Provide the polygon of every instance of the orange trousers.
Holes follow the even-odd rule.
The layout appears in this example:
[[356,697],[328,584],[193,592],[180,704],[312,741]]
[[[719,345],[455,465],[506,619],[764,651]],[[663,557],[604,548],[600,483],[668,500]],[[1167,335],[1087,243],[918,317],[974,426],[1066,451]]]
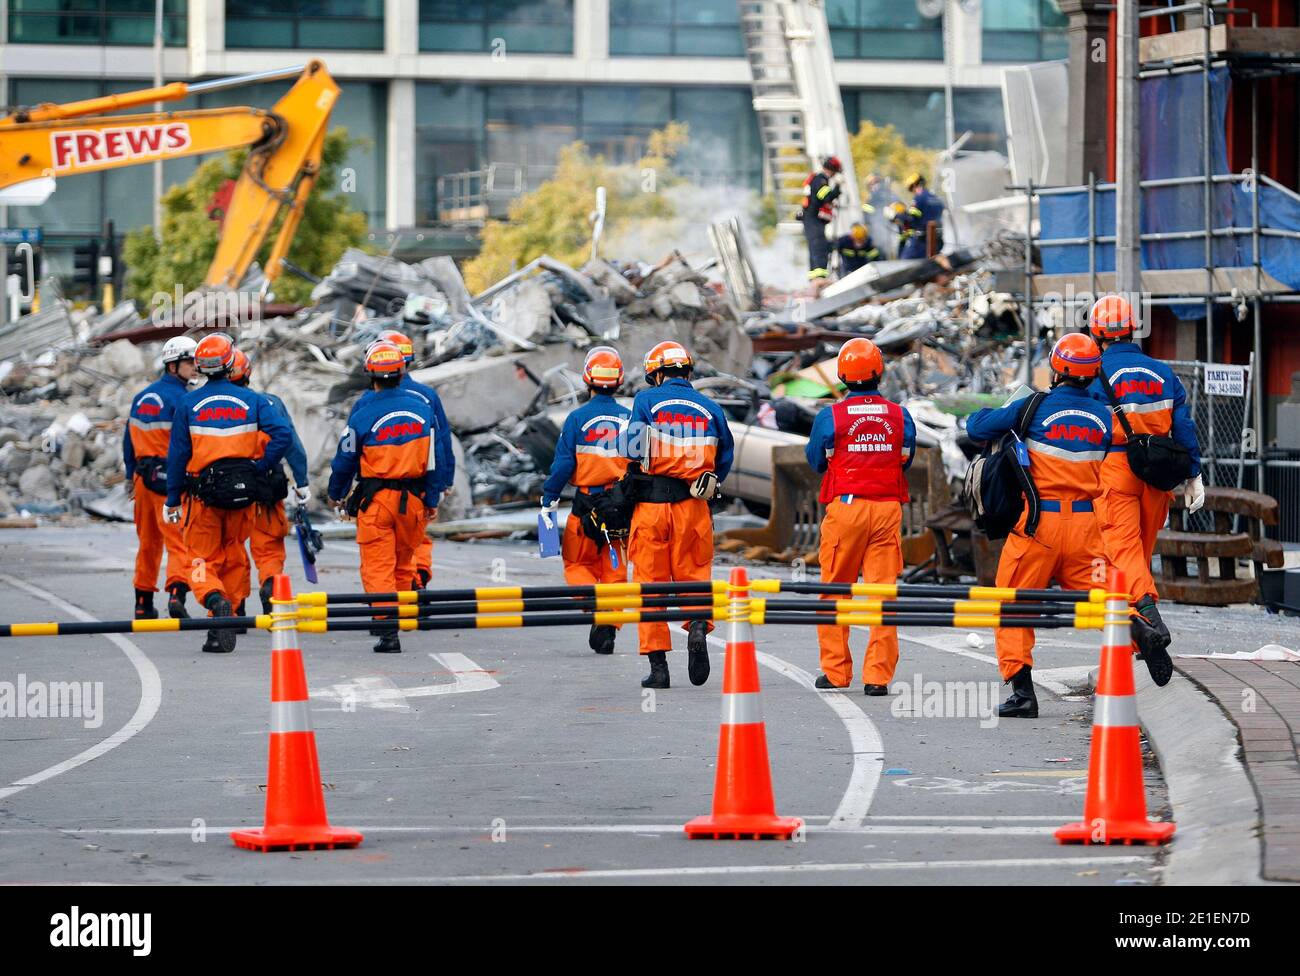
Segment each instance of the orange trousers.
[[[633,580],[639,582],[699,581],[710,580],[714,549],[711,513],[706,501],[694,497],[672,503],[641,503],[636,506],[629,535],[628,558],[632,564]],[[639,625],[640,654],[672,650],[669,626],[665,623],[644,623]],[[682,623],[682,629],[689,629],[689,623]]]
[[280,500],[272,509],[262,505],[254,506],[249,545],[259,584],[283,572],[286,560],[286,546],[285,539],[289,532],[289,528],[284,501]]
[[420,498],[408,493],[405,514],[399,511],[402,492],[390,489],[381,489],[374,497],[368,507],[357,514],[357,540],[360,550],[360,575],[365,592],[385,592],[409,589],[410,571],[425,525],[425,508]]
[[238,510],[230,510],[210,507],[195,498],[190,498],[186,515],[184,536],[190,562],[190,586],[201,606],[211,592],[219,592],[234,605],[249,594],[250,566],[245,546],[250,535],[253,515],[251,507]]
[[[1031,589],[1045,588],[1054,580],[1065,589],[1088,589],[1106,585],[1107,566],[1098,519],[1094,511],[1076,512],[1070,510],[1070,503],[1064,501],[1061,512],[1042,512],[1035,536],[1031,539],[1022,534],[1024,515],[1012,534],[1008,536],[1000,557],[996,579],[996,586]],[[998,629],[994,630],[1000,674],[1005,682],[1025,666],[1032,666],[1035,634],[1032,629]]]
[[144,486],[138,474],[134,479],[134,518],[138,540],[138,546],[134,577],[134,589],[155,592],[164,549],[167,556],[165,588],[177,583],[186,583],[189,570],[182,524],[168,524],[162,519],[165,497],[150,490]]
[[561,553],[564,566],[565,582],[571,585],[588,585],[606,583],[621,583],[627,581],[627,558],[620,543],[614,542],[620,565],[615,569],[611,563],[608,545],[597,543],[584,532],[578,519],[570,516],[567,521],[561,543]]
[[1097,502],[1097,512],[1107,559],[1124,574],[1129,588],[1130,600],[1135,602],[1147,594],[1158,595],[1151,569],[1151,562],[1158,533],[1169,516],[1170,494],[1142,481],[1131,472],[1125,453],[1109,453],[1101,467],[1102,495]]
[[[861,580],[865,583],[895,583],[903,568],[901,537],[902,506],[897,502],[872,501],[856,498],[847,503],[837,497],[828,504],[822,524],[819,555],[822,582],[851,583]],[[862,684],[890,684],[900,655],[896,627],[871,627],[862,670]],[[853,675],[853,664],[849,646],[849,628],[845,626],[820,626],[818,630],[821,668],[830,682],[841,687],[850,685]],[[845,599],[841,596],[828,595],[826,599]]]

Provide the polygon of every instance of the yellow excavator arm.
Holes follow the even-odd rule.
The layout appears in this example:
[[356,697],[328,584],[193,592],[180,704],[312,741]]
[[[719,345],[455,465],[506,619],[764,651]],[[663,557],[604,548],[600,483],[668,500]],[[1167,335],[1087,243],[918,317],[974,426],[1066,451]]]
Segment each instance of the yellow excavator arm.
[[[176,82],[164,86],[61,105],[44,105],[0,117],[0,189],[42,177],[57,178],[249,146],[248,158],[226,206],[218,248],[204,283],[211,286],[238,287],[282,210],[286,212],[264,270],[269,282],[278,276],[319,170],[329,117],[341,91],[321,61],[315,60],[300,68],[192,84]],[[104,113],[295,75],[299,79],[270,110],[241,107],[132,115],[108,115]]]

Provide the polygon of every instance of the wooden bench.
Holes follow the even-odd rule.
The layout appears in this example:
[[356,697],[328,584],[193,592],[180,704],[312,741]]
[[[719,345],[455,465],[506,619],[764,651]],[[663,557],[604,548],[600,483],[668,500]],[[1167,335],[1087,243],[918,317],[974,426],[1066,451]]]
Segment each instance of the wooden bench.
[[[1259,598],[1259,578],[1264,568],[1282,568],[1283,548],[1280,542],[1264,538],[1264,527],[1278,524],[1278,502],[1270,496],[1243,489],[1211,486],[1206,488],[1205,511],[1212,521],[1212,530],[1203,532],[1190,530],[1181,491],[1176,492],[1171,500],[1170,528],[1160,530],[1154,552],[1162,558],[1158,587],[1163,598],[1185,603],[1212,606],[1254,601]],[[1255,565],[1255,577],[1240,579],[1236,575],[1236,560],[1249,557]]]

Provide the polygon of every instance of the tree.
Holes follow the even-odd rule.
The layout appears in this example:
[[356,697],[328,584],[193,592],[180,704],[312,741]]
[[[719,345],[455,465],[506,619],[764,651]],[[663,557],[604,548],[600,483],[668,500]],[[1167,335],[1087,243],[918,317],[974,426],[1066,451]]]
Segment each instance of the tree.
[[[160,292],[171,294],[178,283],[183,291],[196,290],[203,282],[216,251],[221,225],[208,217],[208,203],[228,181],[239,178],[248,150],[237,150],[202,163],[188,181],[171,187],[163,196],[163,224],[161,245],[149,227],[129,232],[124,243],[124,259],[128,268],[126,290],[142,308],[149,305],[151,297]],[[340,171],[349,151],[362,141],[349,138],[346,129],[336,128],[328,133],[323,146],[321,170],[287,257],[290,262],[314,274],[325,275],[348,247],[360,245],[367,231],[367,216],[351,207],[343,193],[328,191],[340,184]],[[274,292],[278,301],[307,303],[313,284],[286,272],[275,281]],[[283,212],[272,228],[257,258],[264,263],[283,218]]]
[[602,156],[592,156],[583,142],[574,142],[561,150],[555,175],[532,192],[522,195],[510,205],[507,221],[488,221],[483,230],[480,254],[465,265],[464,274],[468,288],[474,294],[543,254],[577,267],[585,264],[590,254],[593,227],[589,219],[595,205],[596,187],[605,185],[607,193],[605,236],[616,237],[634,225],[649,220],[673,218],[673,204],[662,193],[675,182],[670,170],[671,161],[688,139],[688,128],[684,123],[674,122],[648,136],[646,154],[633,166],[612,166]]
[[909,145],[900,133],[891,125],[878,126],[869,121],[862,121],[857,133],[852,136],[850,142],[851,152],[857,177],[861,183],[873,172],[893,182],[900,197],[906,189],[905,181],[918,172],[932,184],[936,151]]

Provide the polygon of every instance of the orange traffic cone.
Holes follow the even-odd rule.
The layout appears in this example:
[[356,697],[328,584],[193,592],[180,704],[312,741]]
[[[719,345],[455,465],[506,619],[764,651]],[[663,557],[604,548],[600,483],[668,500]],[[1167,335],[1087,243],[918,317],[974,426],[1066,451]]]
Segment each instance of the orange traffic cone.
[[296,608],[288,575],[276,575],[273,586],[271,722],[268,777],[264,828],[231,832],[232,839],[237,847],[260,851],[346,848],[358,846],[364,837],[358,831],[328,825],[314,736],[310,721],[307,684],[301,652],[297,645]]
[[776,816],[762,711],[758,667],[749,618],[750,606],[745,569],[734,568],[731,574],[730,625],[724,669],[720,739],[712,815],[696,818],[685,824],[685,832],[691,839],[788,839],[804,825],[802,819]]
[[1168,841],[1176,829],[1173,822],[1152,822],[1147,819],[1133,669],[1133,652],[1127,623],[1129,610],[1126,584],[1122,571],[1112,569],[1098,682],[1096,692],[1088,779],[1083,821],[1064,825],[1054,833],[1059,842],[1093,844],[1158,844]]

